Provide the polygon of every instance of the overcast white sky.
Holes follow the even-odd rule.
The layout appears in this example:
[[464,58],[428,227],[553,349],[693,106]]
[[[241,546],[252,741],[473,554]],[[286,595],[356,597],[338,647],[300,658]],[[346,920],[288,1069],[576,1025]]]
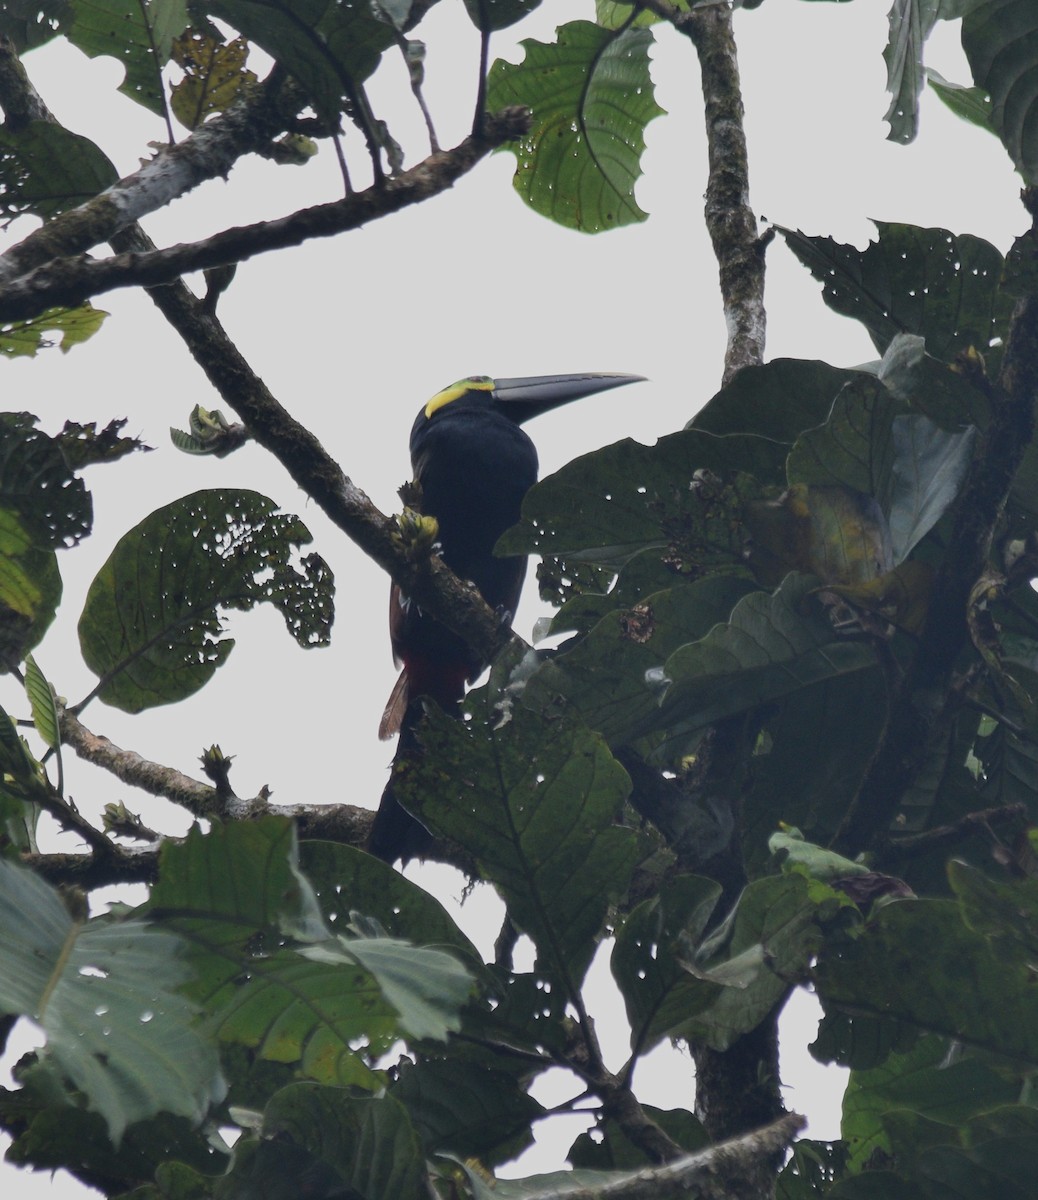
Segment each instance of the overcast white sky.
[[[409,475],[407,437],[417,406],[441,386],[465,374],[518,375],[587,370],[634,371],[651,381],[569,406],[530,425],[546,473],[576,455],[630,435],[647,443],[680,427],[718,388],[725,340],[715,270],[701,216],[706,166],[697,63],[690,45],[664,29],[653,53],[657,100],[669,113],[649,126],[638,201],[652,216],[644,225],[594,237],[559,230],[524,207],[509,186],[514,157],[498,153],[444,196],[354,233],[246,262],[220,305],[221,320],[258,373],[386,512],[400,508],[394,491]],[[124,291],[99,299],[112,316],[96,339],[72,352],[1,363],[4,409],[33,411],[51,432],[66,418],[103,423],[120,415],[156,452],[88,475],[95,502],[95,532],[82,547],[61,557],[66,593],[59,618],[36,657],[61,694],[77,701],[95,682],[79,658],[74,629],[90,579],[126,528],[160,505],[203,486],[253,486],[304,517],[336,575],[338,617],[330,650],[300,652],[273,613],[233,614],[236,651],[206,689],[184,704],[131,718],[95,703],[83,715],[88,726],[147,756],[195,774],[199,752],[214,741],[236,758],[232,781],[242,796],[269,784],[278,802],[342,801],[375,807],[392,752],[375,734],[394,677],[385,630],[387,582],[321,515],[269,456],[252,446],[223,461],[184,457],[168,443],[168,426],[185,427],[192,405],[219,406],[219,399],[146,297]],[[736,17],[751,161],[751,204],[763,218],[864,245],[875,217],[985,236],[1004,252],[1026,223],[1010,162],[995,139],[956,120],[927,95],[919,141],[908,149],[885,142],[885,17],[879,5],[770,2]],[[144,223],[158,244],[174,243],[337,197],[342,190],[333,154],[325,148],[306,168],[291,169],[249,160]],[[56,43],[26,57],[28,72],[60,121],[100,143],[124,174],[165,134],[161,122],[115,92],[123,68]],[[769,357],[797,356],[851,365],[875,357],[862,329],[824,309],[817,286],[778,242],[769,250]],[[477,39],[457,0],[444,0],[417,32],[428,42],[426,95],[443,145],[456,144],[471,123]],[[788,1028],[790,1106],[812,1114],[814,1136],[837,1136],[833,1080],[802,1053],[813,1035],[810,1005],[799,1003]],[[68,790],[88,815],[119,798],[162,829],[184,831],[184,813],[137,797],[67,754]],[[414,163],[426,153],[423,126],[395,61],[372,90],[374,105]],[[0,1165],[0,1191],[21,1198],[87,1195],[70,1177],[29,1177]],[[684,1074],[648,1063],[636,1079],[643,1099],[666,1106],[688,1103]],[[551,0],[518,28],[522,37],[551,41],[555,25],[590,14],[590,4]],[[931,40],[927,61],[949,79],[969,82],[954,26],[944,25]],[[461,896],[461,877],[433,867],[415,875],[444,899]],[[462,909],[462,924],[497,932],[485,898]],[[526,636],[539,611],[531,586],[515,625]],[[608,971],[600,961],[590,1007],[607,1007]],[[520,59],[511,29],[495,40],[495,55]],[[18,690],[0,680],[0,704],[21,712]],[[612,1038],[615,1061],[622,1061],[627,1043],[619,1030]],[[0,237],[4,249],[24,232],[18,224]],[[555,1152],[560,1155],[578,1130],[568,1127]],[[551,1166],[547,1151],[528,1170]]]

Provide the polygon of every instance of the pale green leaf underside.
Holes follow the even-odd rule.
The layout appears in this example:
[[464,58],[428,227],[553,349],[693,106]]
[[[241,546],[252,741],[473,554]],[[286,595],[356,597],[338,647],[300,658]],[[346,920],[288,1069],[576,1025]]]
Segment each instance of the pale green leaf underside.
[[47,1051],[60,1069],[86,1095],[88,1106],[103,1116],[113,1139],[117,1142],[127,1124],[164,1110],[199,1121],[221,1088],[215,1051],[196,1031],[192,1007],[175,991],[190,974],[176,937],[141,923],[98,920],[74,923],[56,893],[37,876],[0,861],[0,1010],[33,1018],[47,1034]]

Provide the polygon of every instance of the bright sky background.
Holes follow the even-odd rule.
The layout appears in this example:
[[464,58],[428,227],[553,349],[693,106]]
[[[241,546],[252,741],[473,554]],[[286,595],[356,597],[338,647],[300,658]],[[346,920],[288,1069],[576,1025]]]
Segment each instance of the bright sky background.
[[[400,509],[395,490],[409,475],[407,439],[415,411],[430,394],[463,374],[518,375],[593,370],[640,372],[651,381],[574,404],[531,424],[545,474],[581,453],[629,436],[649,443],[681,426],[718,389],[725,341],[715,270],[701,216],[706,167],[698,67],[690,44],[664,28],[653,54],[657,100],[670,114],[650,124],[638,200],[652,217],[643,225],[593,237],[560,230],[524,207],[510,187],[514,157],[499,153],[442,197],[352,233],[242,264],[218,311],[231,337],[282,403],[311,428],[384,512]],[[225,460],[189,458],[171,448],[168,427],[185,428],[192,405],[222,406],[172,330],[142,294],[120,291],[97,301],[112,314],[99,336],[71,353],[0,363],[4,409],[32,411],[52,433],[68,418],[102,424],[121,415],[156,452],[87,474],[95,505],[95,532],[79,549],[63,553],[64,603],[36,658],[61,694],[76,702],[95,682],[79,657],[75,627],[89,581],[128,526],[164,503],[202,487],[254,487],[303,517],[336,575],[338,617],[330,650],[300,652],[273,611],[232,615],[237,648],[209,686],[188,702],[131,718],[94,702],[82,716],[88,726],[126,748],[196,775],[199,752],[215,741],[236,758],[231,783],[244,797],[269,784],[275,801],[377,804],[393,748],[376,740],[378,720],[394,678],[386,636],[387,580],[315,509],[268,454],[251,446]],[[880,5],[770,2],[736,17],[750,154],[752,207],[763,218],[864,246],[876,217],[985,236],[1004,252],[1026,224],[1017,179],[999,143],[924,96],[921,136],[909,149],[884,141],[886,18]],[[253,158],[143,223],[161,246],[339,197],[342,180],[327,147],[305,168],[277,168]],[[29,75],[61,122],[97,141],[125,174],[165,135],[161,122],[115,92],[123,70],[112,59],[88,60],[63,42],[27,55]],[[821,358],[846,367],[875,357],[862,328],[825,310],[817,286],[777,240],[768,254],[769,357]],[[454,145],[471,125],[478,40],[458,0],[444,0],[416,33],[428,42],[426,95],[442,145]],[[813,1136],[837,1137],[839,1077],[806,1057],[816,1015],[809,997],[800,996],[785,1020],[787,1105],[811,1115]],[[186,814],[134,794],[66,752],[67,790],[89,817],[120,798],[157,828],[183,833]],[[423,127],[398,61],[391,59],[371,90],[374,106],[414,164],[427,153]],[[642,1099],[665,1106],[689,1103],[688,1072],[657,1051],[635,1079]],[[28,1176],[0,1164],[0,1192],[22,1199],[92,1195],[69,1177]],[[523,37],[551,42],[555,25],[590,14],[590,4],[551,0],[518,28]],[[938,28],[926,61],[950,80],[969,82],[955,24]],[[458,920],[485,946],[498,930],[498,912],[485,890],[466,903]],[[454,872],[432,867],[409,872],[445,900],[459,899],[465,882]],[[592,1013],[616,1009],[602,955],[592,972]],[[568,1120],[563,1135],[518,1173],[556,1166],[578,1129]],[[613,1065],[626,1056],[626,1034],[599,1020]],[[515,624],[525,637],[540,612],[532,585]],[[16,685],[2,680],[0,702],[18,714],[25,708]],[[520,59],[512,29],[495,38],[494,55]],[[349,135],[355,183],[364,176],[360,138]],[[29,227],[21,222],[0,237],[3,250]],[[537,1097],[550,1104],[567,1095],[548,1086]],[[67,834],[46,848],[76,849]]]

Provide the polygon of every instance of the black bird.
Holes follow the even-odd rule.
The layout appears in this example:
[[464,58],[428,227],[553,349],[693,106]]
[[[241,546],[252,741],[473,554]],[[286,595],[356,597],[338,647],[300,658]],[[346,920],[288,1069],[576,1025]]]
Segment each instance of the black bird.
[[[576,399],[643,379],[639,375],[589,373],[495,380],[478,375],[458,381],[434,395],[419,411],[411,431],[410,446],[417,506],[423,515],[435,517],[443,560],[458,577],[474,582],[487,604],[510,622],[517,606],[526,570],[526,556],[496,557],[492,551],[502,534],[519,520],[522,498],[537,479],[538,461],[535,445],[519,425],[535,416]],[[456,712],[467,685],[476,679],[487,664],[463,640],[410,603],[395,584],[391,588],[389,617],[393,657],[403,668],[385,709],[379,731],[383,739],[401,733],[393,767],[418,749],[413,730],[422,716],[421,698],[431,699],[448,712]],[[387,861],[423,853],[431,840],[425,828],[396,802],[392,775],[384,792],[369,843],[370,852]]]

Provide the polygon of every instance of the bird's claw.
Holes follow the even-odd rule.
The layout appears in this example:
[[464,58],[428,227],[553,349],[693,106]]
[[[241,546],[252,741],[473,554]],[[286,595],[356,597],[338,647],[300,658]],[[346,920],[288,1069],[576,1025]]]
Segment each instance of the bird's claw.
[[439,525],[435,517],[423,515],[411,508],[405,508],[396,518],[398,529],[393,535],[393,540],[403,551],[407,560],[413,562],[439,553],[441,549],[438,539],[439,533]]

